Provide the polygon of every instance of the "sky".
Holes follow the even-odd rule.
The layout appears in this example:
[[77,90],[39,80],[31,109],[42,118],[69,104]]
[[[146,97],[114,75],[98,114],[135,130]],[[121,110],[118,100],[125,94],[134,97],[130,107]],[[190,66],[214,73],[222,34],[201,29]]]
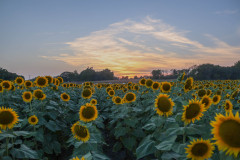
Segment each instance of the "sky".
[[194,65],[209,63],[224,66],[231,66],[240,59],[240,0],[181,0],[76,0],[0,0],[0,67],[7,69],[9,71],[25,76],[26,79],[46,75],[56,76],[65,71],[72,71],[76,70],[80,72],[88,67],[93,67],[94,70],[99,71],[107,68],[113,71],[116,76],[132,76],[149,75],[153,69],[160,69],[164,70],[189,68]]

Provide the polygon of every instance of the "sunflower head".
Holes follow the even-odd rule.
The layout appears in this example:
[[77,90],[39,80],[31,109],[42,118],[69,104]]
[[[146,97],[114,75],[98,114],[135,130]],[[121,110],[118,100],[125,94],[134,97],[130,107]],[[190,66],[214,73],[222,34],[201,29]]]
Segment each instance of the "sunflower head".
[[61,95],[61,99],[66,102],[70,100],[70,98],[69,94],[65,93],[62,93]]
[[231,99],[235,99],[235,97],[237,97],[239,90],[238,89],[234,91],[233,91],[230,97]]
[[46,87],[48,84],[48,79],[45,77],[37,77],[36,81],[35,79],[36,86],[40,87],[43,88],[41,87]]
[[34,90],[33,95],[34,98],[39,100],[43,100],[47,97],[46,96],[41,89],[36,89],[38,90]]
[[135,101],[136,100],[136,96],[135,93],[131,92],[129,92],[125,94],[124,98],[126,102],[126,103],[130,103]]
[[187,78],[185,81],[184,88],[184,92],[188,92],[188,91],[192,90],[193,86],[193,78],[191,77]]
[[154,90],[158,90],[160,86],[160,83],[158,82],[154,82],[152,85],[152,89]]
[[212,99],[214,105],[218,104],[220,102],[221,98],[221,96],[219,95],[214,95]]
[[210,140],[197,139],[196,141],[195,139],[190,143],[192,144],[188,145],[188,148],[185,148],[186,150],[187,155],[188,153],[187,158],[190,158],[194,160],[204,160],[210,158],[212,156],[214,148],[214,146],[210,141]]
[[141,85],[145,85],[146,81],[147,80],[143,78],[139,80],[139,84]]
[[17,122],[18,124],[19,119],[18,121],[18,114],[10,108],[6,108],[2,107],[0,109],[0,128],[4,130],[6,130],[8,127],[8,129],[12,129]]
[[113,88],[109,86],[109,87],[106,88],[106,90],[107,94],[110,90],[113,90]]
[[23,101],[26,102],[31,102],[32,100],[32,93],[29,91],[25,91],[22,95]]
[[228,112],[230,113],[225,115],[227,116],[225,116],[221,114],[217,114],[214,121],[211,122],[211,126],[213,127],[212,131],[213,137],[214,135],[213,140],[216,140],[216,142],[215,142],[219,149],[219,150],[226,151],[227,156],[228,155],[232,155],[233,153],[236,158],[239,153],[240,153],[240,137],[239,139],[240,131],[240,121],[239,112],[237,112],[235,116],[234,116],[232,112]]
[[113,90],[109,90],[108,93],[109,96],[113,97],[115,95],[115,91]]
[[207,94],[205,93],[207,93],[205,89],[200,89],[198,92],[198,97],[201,98],[205,95]]
[[170,115],[172,115],[172,109],[173,111],[174,102],[170,99],[172,98],[167,98],[170,96],[165,94],[160,94],[155,100],[155,104],[156,110],[159,115],[163,116],[163,115],[167,117]]
[[97,105],[97,100],[95,99],[93,99],[89,102],[93,105]]
[[11,82],[6,80],[3,80],[1,83],[1,84],[3,88],[3,89],[8,90],[10,90],[12,86]]
[[57,79],[58,79],[60,84],[64,82],[63,78],[61,77],[57,77]]
[[230,100],[226,100],[224,106],[225,111],[227,112],[231,112],[233,108],[233,105]]
[[153,83],[154,82],[150,79],[147,79],[145,83],[145,85],[147,88],[151,88]]
[[38,119],[37,116],[34,115],[28,118],[28,120],[29,124],[34,125],[36,125],[38,123]]
[[29,80],[28,80],[24,82],[24,86],[27,88],[29,88],[33,86],[33,83]]
[[167,93],[170,92],[171,88],[171,83],[167,82],[162,82],[161,85],[161,90],[163,93]]
[[24,84],[24,79],[22,77],[18,77],[15,79],[15,83],[18,85],[20,85]]
[[53,83],[53,77],[51,76],[45,76],[45,78],[47,78],[49,84],[52,83]]
[[92,105],[88,103],[86,105],[82,106],[81,107],[79,112],[79,116],[80,120],[85,121],[83,122],[87,122],[94,121],[98,116],[98,111],[96,107],[97,106]]
[[1,84],[0,86],[0,92],[1,94],[4,90],[3,86]]
[[91,98],[92,94],[92,90],[90,89],[84,89],[82,92],[82,96],[84,99],[88,99]]
[[72,133],[76,139],[84,142],[88,141],[90,137],[90,135],[89,131],[87,127],[82,125],[78,122],[76,122],[76,123],[72,125],[71,129]]
[[114,96],[113,102],[118,105],[123,103],[123,101],[121,97],[117,96],[115,98]]
[[186,106],[184,106],[184,112],[182,116],[182,120],[187,124],[193,122],[193,124],[196,119],[199,120],[200,120],[200,119],[203,115],[202,111],[203,113],[205,110],[204,106],[200,101],[196,100],[189,100],[189,104]]
[[208,96],[206,95],[202,97],[201,101],[202,105],[203,103],[206,110],[211,106],[212,102],[212,99]]

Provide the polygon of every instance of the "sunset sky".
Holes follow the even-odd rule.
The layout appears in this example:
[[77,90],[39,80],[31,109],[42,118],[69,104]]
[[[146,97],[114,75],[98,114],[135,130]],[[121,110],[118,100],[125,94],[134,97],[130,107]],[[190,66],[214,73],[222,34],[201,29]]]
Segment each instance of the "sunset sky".
[[64,71],[72,71],[76,70],[80,72],[88,67],[92,67],[98,71],[107,68],[113,71],[116,76],[148,75],[154,69],[160,69],[169,70],[174,68],[179,69],[187,68],[195,64],[211,63],[226,66],[231,66],[240,59],[240,0],[185,0],[181,1],[177,0],[0,0],[0,67],[24,76],[27,80],[29,76],[32,78],[38,75],[50,75],[54,76],[58,75]]

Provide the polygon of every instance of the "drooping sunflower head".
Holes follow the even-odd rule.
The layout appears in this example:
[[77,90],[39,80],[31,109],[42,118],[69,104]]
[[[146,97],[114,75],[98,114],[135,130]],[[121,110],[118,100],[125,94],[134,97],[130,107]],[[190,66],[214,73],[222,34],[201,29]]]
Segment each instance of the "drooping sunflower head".
[[22,95],[23,101],[26,102],[31,102],[32,100],[32,93],[29,91],[25,91]]
[[196,119],[199,120],[200,120],[200,119],[203,115],[202,111],[203,113],[205,110],[204,106],[200,101],[196,100],[189,100],[189,104],[186,106],[184,106],[184,112],[182,116],[182,121],[183,121],[187,124],[193,122],[193,124]]
[[237,112],[235,116],[234,116],[232,112],[228,112],[230,113],[225,115],[227,116],[225,116],[221,114],[217,114],[214,121],[211,122],[211,126],[213,127],[212,131],[213,137],[214,135],[213,140],[216,140],[216,142],[215,142],[219,149],[219,150],[226,151],[227,156],[228,155],[232,155],[233,153],[236,158],[239,153],[240,153],[240,137],[239,139],[240,131],[240,121],[239,112]]
[[212,92],[209,88],[207,91],[207,95],[209,96],[213,93]]
[[18,124],[19,118],[18,120],[18,115],[12,108],[8,108],[2,107],[0,109],[0,128],[4,130],[6,130],[8,127],[8,129],[12,129],[17,122]]
[[207,93],[205,89],[200,89],[198,92],[198,97],[201,98],[207,94],[205,93]]
[[210,141],[210,140],[197,139],[196,141],[195,139],[190,143],[192,144],[188,145],[188,148],[185,148],[186,150],[187,155],[188,153],[187,158],[190,158],[194,160],[204,160],[210,158],[212,156],[214,148],[214,146]]
[[154,82],[150,79],[147,79],[145,83],[145,85],[147,88],[151,88],[153,83]]
[[63,78],[61,77],[57,77],[57,79],[58,79],[60,84],[64,82]]
[[193,86],[193,78],[191,77],[187,78],[185,81],[184,88],[184,92],[188,92],[188,91],[192,90]]
[[28,119],[29,124],[34,125],[36,125],[38,122],[38,120],[37,116],[33,115],[34,116],[30,116]]
[[91,98],[92,94],[92,91],[89,89],[84,89],[82,92],[82,96],[84,99],[88,99]]
[[43,88],[41,87],[46,87],[48,84],[48,79],[45,77],[39,77],[35,80],[36,86]]
[[53,77],[51,76],[45,76],[47,79],[49,84],[52,83],[53,83]]
[[33,86],[33,83],[29,80],[28,80],[24,82],[24,86],[27,88],[29,88]]
[[114,96],[113,102],[118,105],[123,103],[123,101],[121,97],[117,96],[115,98]]
[[206,95],[202,97],[201,101],[202,105],[203,103],[206,110],[211,106],[212,102],[212,99],[208,96]]
[[230,100],[226,100],[224,106],[225,111],[227,112],[231,112],[233,108],[233,105]]
[[237,90],[233,91],[230,97],[231,99],[235,99],[235,96],[236,98],[239,92],[238,88]]
[[54,85],[59,86],[60,85],[60,81],[56,78],[54,78],[53,81]]
[[115,95],[115,91],[113,90],[109,90],[108,93],[109,96],[113,97]]
[[15,83],[18,85],[20,85],[24,84],[24,79],[22,77],[18,77],[15,79]]
[[89,131],[87,127],[82,125],[78,122],[76,122],[76,123],[72,125],[71,129],[72,133],[76,139],[84,142],[88,141],[90,137],[90,135]]
[[11,82],[6,80],[3,80],[1,83],[2,87],[6,90],[10,90],[12,86]]
[[219,103],[221,99],[221,96],[219,95],[214,95],[212,99],[213,101],[214,106],[215,105]]
[[89,102],[93,105],[97,105],[97,100],[95,99],[93,99]]
[[97,106],[92,105],[88,103],[86,105],[82,106],[81,107],[79,112],[79,116],[80,120],[85,121],[83,122],[87,122],[94,121],[98,116],[98,111],[96,107]]
[[160,86],[160,83],[158,82],[154,82],[152,85],[152,89],[154,90],[158,90]]
[[170,92],[171,88],[171,83],[167,82],[162,82],[161,85],[161,90],[163,93],[167,93]]
[[66,102],[70,100],[70,98],[69,94],[65,93],[62,93],[61,95],[61,99]]
[[172,98],[167,98],[170,96],[165,94],[160,94],[155,100],[155,104],[156,110],[159,115],[169,117],[167,116],[172,115],[172,109],[173,111],[174,102],[170,99]]
[[147,80],[143,78],[139,80],[139,84],[141,85],[145,85],[146,81]]
[[129,92],[125,94],[124,98],[126,103],[130,103],[135,101],[136,100],[136,96],[135,93],[131,92]]
[[38,90],[34,90],[33,95],[34,98],[39,100],[43,100],[47,97],[46,96],[41,89],[36,89]]

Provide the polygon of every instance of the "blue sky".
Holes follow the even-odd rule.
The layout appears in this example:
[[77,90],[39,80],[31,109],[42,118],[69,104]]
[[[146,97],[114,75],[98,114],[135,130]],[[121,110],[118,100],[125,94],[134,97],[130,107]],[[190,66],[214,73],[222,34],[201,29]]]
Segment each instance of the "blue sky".
[[194,64],[211,63],[226,66],[230,66],[240,59],[240,0],[203,0],[199,1],[187,0],[183,1],[175,0],[130,0],[51,0],[0,0],[0,67],[25,76],[50,75],[54,76],[59,74],[64,71],[72,71],[76,69],[79,72],[89,66],[97,70],[108,68],[114,71],[117,76],[127,75],[131,76],[136,75],[147,75],[154,69],[158,69],[187,68]]

